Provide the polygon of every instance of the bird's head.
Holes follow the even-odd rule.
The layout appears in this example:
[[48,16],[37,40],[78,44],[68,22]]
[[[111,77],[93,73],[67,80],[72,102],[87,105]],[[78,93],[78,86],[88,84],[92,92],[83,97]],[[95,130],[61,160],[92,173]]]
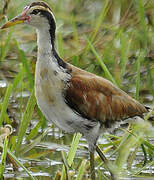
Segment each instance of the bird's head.
[[54,32],[56,27],[55,22],[55,18],[50,7],[45,3],[43,2],[34,2],[29,5],[28,5],[24,8],[23,12],[9,21],[0,28],[2,29],[7,28],[13,26],[17,24],[22,24],[20,23],[27,24],[28,24],[35,27],[35,28],[40,29],[43,27],[48,27],[49,25],[49,30],[52,26],[52,29]]

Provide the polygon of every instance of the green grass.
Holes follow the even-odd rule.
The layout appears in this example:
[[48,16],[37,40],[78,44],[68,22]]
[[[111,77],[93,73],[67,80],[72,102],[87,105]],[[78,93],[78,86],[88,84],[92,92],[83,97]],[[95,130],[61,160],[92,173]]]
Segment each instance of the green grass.
[[6,136],[4,141],[3,152],[1,158],[0,171],[0,178],[3,179],[3,174],[5,170],[6,161],[7,151],[7,147],[8,143],[7,140],[7,136]]
[[[153,30],[154,20],[152,12],[154,7],[152,0],[124,0],[114,1],[104,0],[88,1],[72,0],[64,1],[60,0],[54,1],[50,1],[46,0],[52,8],[57,20],[57,48],[61,57],[74,65],[108,79],[113,83],[144,104],[150,106],[153,110],[145,116],[145,123],[131,126],[129,130],[119,129],[121,135],[113,134],[105,134],[100,137],[101,140],[99,145],[104,153],[109,155],[109,159],[115,158],[111,162],[117,171],[118,175],[126,177],[150,177],[154,176],[150,169],[154,164],[154,146],[149,139],[154,138],[153,130],[151,126],[147,121],[154,113],[154,67],[152,42],[154,34]],[[38,179],[49,177],[49,178],[58,179],[88,179],[88,174],[90,174],[89,160],[84,147],[86,143],[83,138],[79,139],[81,135],[72,135],[64,134],[52,124],[48,129],[48,123],[36,104],[34,93],[34,77],[37,47],[36,49],[36,38],[34,29],[25,25],[18,25],[14,27],[6,30],[0,30],[0,125],[9,124],[14,128],[14,133],[10,135],[7,139],[0,133],[1,153],[0,176],[6,175],[8,164],[13,164],[14,170],[12,167],[11,174],[18,172],[18,178],[26,179],[23,175],[25,171],[27,175],[27,179]],[[7,1],[2,2],[0,9],[0,27],[5,21],[5,17],[12,18],[22,11],[24,7],[31,0],[23,1],[17,0]],[[109,177],[102,168],[106,167],[97,155],[95,157],[96,173],[97,179],[109,179]],[[141,154],[141,159],[137,161],[138,152]],[[17,167],[21,167],[23,171],[19,172]],[[46,173],[47,175],[40,176],[40,173]]]
[[20,147],[23,140],[24,135],[25,136],[27,128],[28,128],[30,121],[31,120],[34,109],[36,102],[36,100],[34,94],[34,90],[33,90],[27,104],[26,108],[24,112],[23,118],[21,120],[19,128],[18,137],[17,143],[16,144],[15,153],[18,157],[19,153]]
[[10,96],[12,92],[12,84],[9,84],[6,91],[4,98],[3,103],[1,107],[1,111],[0,122],[0,126],[2,126],[3,118],[4,120],[7,108],[9,101]]

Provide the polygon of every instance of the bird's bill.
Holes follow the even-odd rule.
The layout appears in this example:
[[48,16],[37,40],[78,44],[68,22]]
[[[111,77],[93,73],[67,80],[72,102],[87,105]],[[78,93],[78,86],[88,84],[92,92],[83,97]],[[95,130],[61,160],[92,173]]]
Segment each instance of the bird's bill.
[[24,20],[16,19],[18,18],[13,18],[13,19],[4,24],[1,28],[2,29],[8,28],[17,24],[20,24],[24,22]]
[[26,14],[26,10],[24,11],[22,11],[24,12],[19,15],[15,17],[2,26],[1,29],[4,29],[15,25],[18,24],[24,23],[27,19],[28,22],[30,19],[30,17]]

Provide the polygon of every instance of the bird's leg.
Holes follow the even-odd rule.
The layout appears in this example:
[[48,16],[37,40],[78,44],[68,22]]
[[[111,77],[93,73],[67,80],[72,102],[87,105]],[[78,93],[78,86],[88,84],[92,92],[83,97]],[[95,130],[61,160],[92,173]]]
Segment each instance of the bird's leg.
[[95,180],[95,171],[94,158],[94,152],[90,152],[90,162],[91,176],[91,180]]
[[97,152],[104,163],[104,164],[109,171],[111,175],[111,179],[114,180],[116,179],[114,176],[113,170],[115,169],[111,167],[113,166],[111,164],[105,156],[99,147],[96,145],[96,152]]

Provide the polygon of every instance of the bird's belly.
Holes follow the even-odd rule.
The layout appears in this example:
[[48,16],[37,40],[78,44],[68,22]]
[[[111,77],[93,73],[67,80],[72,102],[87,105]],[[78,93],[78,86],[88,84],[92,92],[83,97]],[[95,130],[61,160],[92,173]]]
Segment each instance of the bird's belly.
[[46,118],[47,120],[51,121],[57,126],[61,129],[67,132],[76,132],[74,123],[79,120],[79,117],[74,113],[70,107],[68,107],[64,100],[64,98],[62,94],[61,84],[57,82],[56,81],[56,85],[54,80],[52,83],[52,79],[43,79],[38,78],[35,83],[35,94],[37,101],[37,103],[42,112]]

